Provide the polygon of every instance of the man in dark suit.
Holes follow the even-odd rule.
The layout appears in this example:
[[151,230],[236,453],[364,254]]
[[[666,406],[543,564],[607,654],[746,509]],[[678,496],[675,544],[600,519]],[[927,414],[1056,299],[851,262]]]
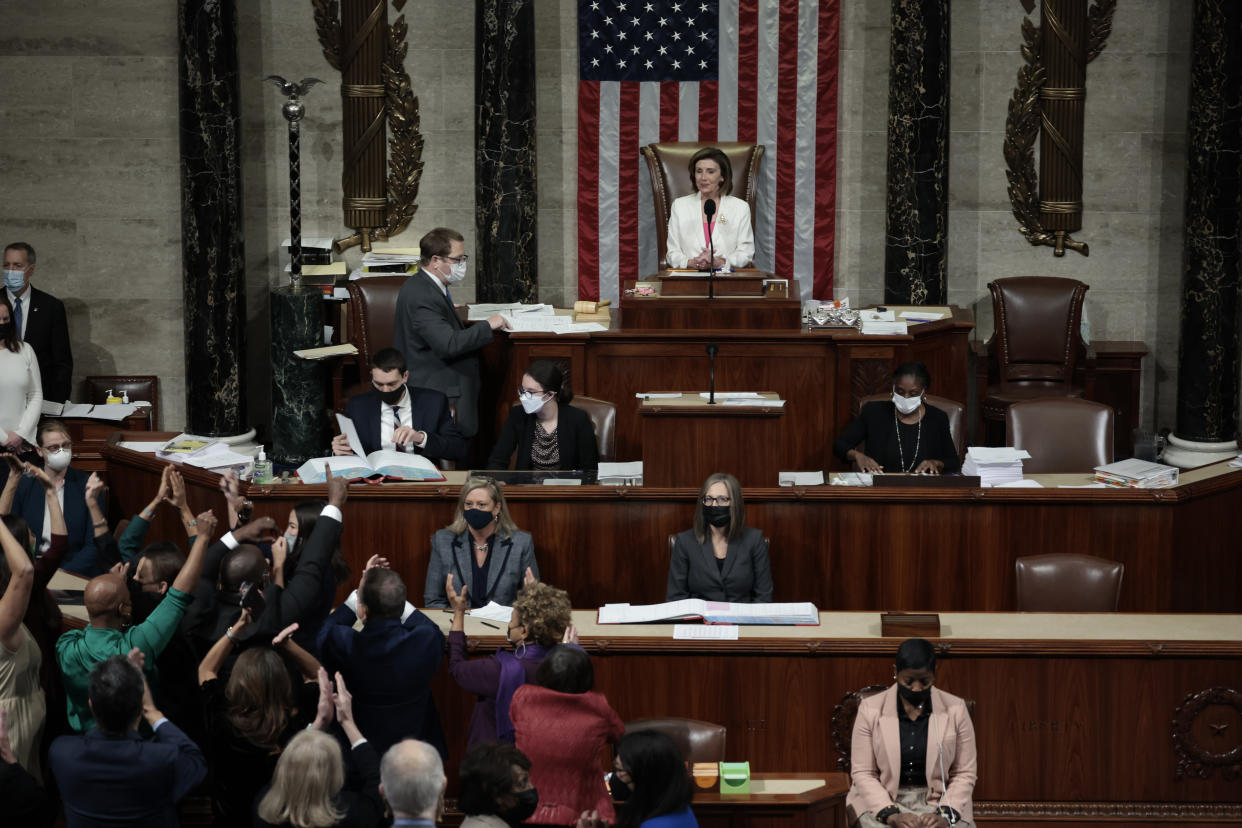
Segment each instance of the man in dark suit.
[[[372,558],[357,590],[330,617],[318,635],[321,661],[330,674],[341,672],[353,696],[354,718],[380,754],[405,738],[415,738],[432,744],[445,757],[448,753],[437,710],[429,686],[441,660],[446,639],[434,622],[406,603],[406,588],[400,576]],[[353,630],[356,619],[362,621],[362,631]]]
[[465,279],[467,262],[462,234],[447,228],[434,228],[420,240],[421,271],[407,279],[398,294],[393,346],[405,356],[416,386],[440,391],[456,406],[458,429],[465,438],[473,437],[478,431],[477,405],[481,381],[478,350],[491,341],[494,331],[506,323],[502,316],[494,315],[485,321],[466,326],[458,318],[448,287]]
[[[51,767],[63,797],[68,827],[101,825],[162,826],[178,824],[177,802],[205,779],[207,767],[203,752],[156,708],[141,671],[125,657],[115,655],[99,663],[90,673],[89,700],[97,725],[85,733],[60,736],[51,745],[49,755]],[[139,722],[145,719],[154,734],[146,740],[138,734]]]
[[73,364],[65,305],[58,299],[29,285],[35,270],[35,250],[25,242],[16,242],[5,248],[3,261],[4,277],[9,300],[13,307],[14,319],[19,338],[30,344],[38,359],[44,396],[46,401],[63,402],[69,400],[72,378]]
[[[468,445],[453,421],[447,397],[434,389],[410,387],[406,360],[399,350],[385,347],[372,357],[371,378],[373,389],[350,399],[345,414],[353,423],[365,454],[382,449],[404,451],[423,455],[437,465],[444,461],[465,461]],[[352,454],[346,435],[336,435],[331,444],[335,455]]]
[[[66,426],[57,420],[46,420],[40,424],[37,435],[38,451],[48,475],[59,490],[61,505],[68,533],[68,547],[60,568],[88,577],[102,573],[95,541],[95,529],[86,498],[87,488],[92,476],[69,465],[72,459],[72,442]],[[44,486],[35,478],[23,478],[18,482],[12,511],[25,519],[33,534],[39,541],[41,551],[46,551],[50,541],[50,529],[45,523],[46,507]],[[100,486],[97,477],[94,486]]]

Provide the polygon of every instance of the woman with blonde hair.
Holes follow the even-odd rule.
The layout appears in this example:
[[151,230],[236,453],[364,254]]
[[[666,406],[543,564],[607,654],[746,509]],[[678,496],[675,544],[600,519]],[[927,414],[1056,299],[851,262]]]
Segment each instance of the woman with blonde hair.
[[[380,792],[380,758],[358,729],[353,718],[352,699],[339,672],[335,674],[336,692],[332,692],[326,672],[320,669],[320,713],[313,728],[301,731],[291,739],[276,764],[270,787],[260,796],[254,825],[263,827],[322,828],[345,826],[352,828],[373,828],[386,824],[384,802]],[[349,760],[361,780],[360,790],[345,789],[346,769],[340,745],[336,738],[324,731],[330,726],[332,708],[351,747]]]
[[519,530],[509,514],[502,490],[494,479],[486,477],[471,477],[463,484],[453,522],[433,535],[424,594],[424,606],[429,607],[448,608],[445,589],[447,577],[451,574],[457,587],[465,587],[470,609],[482,607],[492,601],[507,606],[512,605],[521,586],[540,579],[531,534]]

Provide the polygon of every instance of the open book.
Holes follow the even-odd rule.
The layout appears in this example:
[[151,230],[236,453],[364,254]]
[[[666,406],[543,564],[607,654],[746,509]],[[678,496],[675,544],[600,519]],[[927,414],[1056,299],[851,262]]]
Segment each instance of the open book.
[[336,456],[310,459],[296,470],[303,483],[321,483],[326,481],[325,469],[330,468],[334,477],[363,478],[378,475],[404,480],[423,481],[446,481],[444,475],[428,460],[422,456],[389,450],[380,449],[364,457],[355,456]]
[[753,604],[709,601],[693,598],[651,605],[607,604],[598,610],[597,624],[630,624],[701,619],[706,623],[764,625],[819,625],[818,609],[811,602]]

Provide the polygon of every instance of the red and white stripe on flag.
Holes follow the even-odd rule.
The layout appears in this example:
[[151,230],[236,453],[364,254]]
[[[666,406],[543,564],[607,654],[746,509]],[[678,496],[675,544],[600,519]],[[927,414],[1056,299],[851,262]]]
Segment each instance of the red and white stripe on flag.
[[618,298],[620,283],[657,271],[657,242],[650,182],[640,147],[656,141],[745,141],[765,145],[756,195],[756,266],[784,278],[798,278],[805,298],[831,298],[833,291],[835,216],[839,0],[719,0],[719,80],[690,82],[578,81],[578,295],[580,299]]

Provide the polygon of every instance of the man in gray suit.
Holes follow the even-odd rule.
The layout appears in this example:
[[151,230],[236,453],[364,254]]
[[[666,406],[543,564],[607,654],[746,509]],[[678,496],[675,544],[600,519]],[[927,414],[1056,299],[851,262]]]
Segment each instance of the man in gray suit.
[[413,385],[441,391],[456,408],[458,429],[464,437],[471,438],[479,431],[477,404],[481,380],[478,350],[492,340],[493,331],[505,325],[503,316],[495,315],[485,321],[466,326],[458,319],[448,287],[465,279],[467,264],[463,235],[449,228],[434,228],[420,240],[421,271],[408,278],[398,294],[393,346],[406,357]]

